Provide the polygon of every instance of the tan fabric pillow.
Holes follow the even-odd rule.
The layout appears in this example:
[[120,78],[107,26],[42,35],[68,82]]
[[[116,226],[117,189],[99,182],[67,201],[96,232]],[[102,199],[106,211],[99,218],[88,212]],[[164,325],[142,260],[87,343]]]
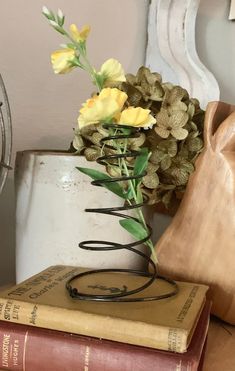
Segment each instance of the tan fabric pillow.
[[176,279],[208,284],[210,288],[210,294],[213,301],[212,312],[219,317],[228,322],[235,325],[235,107],[221,102],[210,102],[206,111],[204,134],[205,145],[203,151],[197,159],[195,172],[191,176],[184,197],[178,210],[170,225],[156,245],[156,249],[159,260],[159,272]]

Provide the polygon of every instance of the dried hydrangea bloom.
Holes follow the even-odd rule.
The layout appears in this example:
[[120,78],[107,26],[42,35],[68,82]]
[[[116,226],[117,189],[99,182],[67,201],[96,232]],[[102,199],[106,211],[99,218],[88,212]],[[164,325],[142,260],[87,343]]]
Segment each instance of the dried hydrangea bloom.
[[[185,89],[170,83],[162,82],[161,76],[156,73],[152,73],[147,67],[141,67],[135,75],[127,73],[125,82],[109,85],[124,91],[128,97],[125,103],[125,108],[132,107],[140,107],[150,110],[152,116],[156,118],[156,124],[154,124],[152,129],[146,130],[139,128],[139,138],[129,138],[128,143],[128,149],[137,151],[142,147],[146,147],[150,149],[151,155],[147,169],[147,174],[143,179],[143,183],[141,187],[142,193],[147,196],[149,204],[156,204],[162,201],[167,207],[175,208],[179,198],[181,199],[187,183],[190,174],[194,168],[194,163],[203,146],[202,132],[203,127],[204,113],[200,108],[198,100],[190,97]],[[99,154],[99,150],[102,146],[98,142],[99,138],[107,136],[107,131],[100,125],[91,125],[90,127],[84,128],[80,134],[86,143],[86,147],[90,146],[90,150],[82,151],[88,160],[95,160]],[[106,171],[112,176],[117,172],[114,164],[106,167]],[[104,154],[115,154],[115,149],[103,148]],[[128,159],[130,166],[132,165],[132,158]],[[101,135],[94,135],[95,131]]]
[[162,108],[168,109],[167,110],[169,114],[171,114],[175,111],[187,111],[188,107],[186,103],[181,100],[185,99],[184,100],[188,99],[188,95],[187,91],[179,86],[175,86],[170,89],[169,88],[165,90],[165,95],[162,104]]
[[169,114],[167,109],[161,109],[161,110],[156,116],[156,123],[155,130],[158,135],[162,138],[168,138],[170,134],[175,138],[179,140],[182,140],[186,138],[188,134],[187,130],[183,128],[186,124],[188,122],[189,116],[186,112],[182,111],[175,111],[174,110],[172,114]]

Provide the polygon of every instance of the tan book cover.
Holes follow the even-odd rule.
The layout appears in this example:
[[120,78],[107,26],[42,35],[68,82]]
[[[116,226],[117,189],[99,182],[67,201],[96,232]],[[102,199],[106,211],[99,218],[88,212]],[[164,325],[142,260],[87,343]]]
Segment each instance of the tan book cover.
[[[157,301],[145,302],[98,302],[75,300],[70,297],[65,288],[65,284],[70,277],[87,269],[59,265],[50,267],[42,272],[19,284],[7,289],[0,293],[0,320],[32,325],[33,326],[58,330],[138,345],[182,353],[186,351],[205,301],[205,297],[208,286],[182,282],[178,282],[179,288],[179,293],[173,297]],[[144,277],[124,275],[120,274],[103,273],[87,276],[72,284],[83,292],[99,294],[118,288],[122,290],[126,285],[130,290],[146,282]],[[170,291],[169,283],[157,279],[151,286],[137,295],[151,296]]]

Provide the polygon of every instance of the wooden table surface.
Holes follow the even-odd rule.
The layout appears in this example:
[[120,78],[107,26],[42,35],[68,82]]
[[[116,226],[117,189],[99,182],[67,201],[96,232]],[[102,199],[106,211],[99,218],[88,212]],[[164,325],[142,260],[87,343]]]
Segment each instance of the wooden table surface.
[[235,326],[232,326],[225,323],[216,318],[212,317],[210,323],[207,347],[206,351],[203,371],[235,371]]

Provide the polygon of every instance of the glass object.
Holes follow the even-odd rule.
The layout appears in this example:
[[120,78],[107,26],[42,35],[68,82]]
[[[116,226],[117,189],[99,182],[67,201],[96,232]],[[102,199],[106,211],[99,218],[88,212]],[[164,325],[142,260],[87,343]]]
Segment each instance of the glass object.
[[7,95],[5,86],[1,74],[0,76],[0,126],[1,130],[0,151],[0,194],[2,190],[7,176],[8,171],[11,167],[10,168],[10,163],[12,147],[12,131],[11,116],[9,103]]

